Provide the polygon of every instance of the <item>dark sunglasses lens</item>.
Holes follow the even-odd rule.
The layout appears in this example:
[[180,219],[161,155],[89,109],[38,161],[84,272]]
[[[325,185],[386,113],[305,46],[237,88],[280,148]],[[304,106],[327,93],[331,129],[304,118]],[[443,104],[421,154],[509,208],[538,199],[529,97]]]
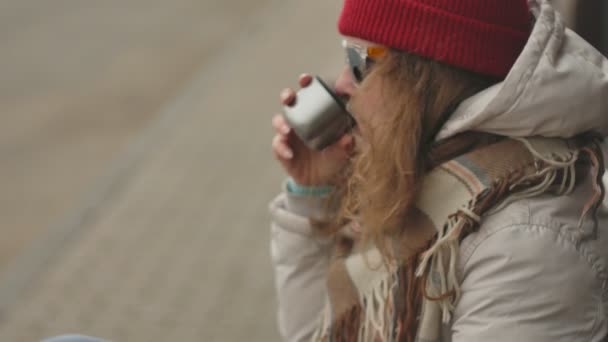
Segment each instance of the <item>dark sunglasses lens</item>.
[[361,56],[355,49],[351,48],[346,48],[347,57],[347,61],[354,77],[357,82],[361,82],[363,79],[363,69],[361,69],[365,67],[365,61],[361,57]]
[[355,67],[351,67],[351,71],[354,77],[357,82],[361,82],[363,80],[363,76],[361,70],[358,69],[360,68]]

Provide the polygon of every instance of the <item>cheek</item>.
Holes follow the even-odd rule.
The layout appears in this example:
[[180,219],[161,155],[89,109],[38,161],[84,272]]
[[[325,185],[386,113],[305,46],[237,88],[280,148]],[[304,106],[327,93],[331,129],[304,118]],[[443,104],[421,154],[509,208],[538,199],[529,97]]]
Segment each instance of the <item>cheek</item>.
[[348,105],[348,109],[355,119],[360,132],[365,136],[367,131],[372,130],[383,123],[383,119],[387,117],[385,106],[378,93],[362,89],[359,93],[352,97]]
[[368,126],[368,115],[365,114],[369,112],[366,109],[366,105],[364,101],[360,101],[360,98],[357,96],[352,96],[347,104],[347,111],[352,115],[356,122],[355,133],[360,134],[363,128]]

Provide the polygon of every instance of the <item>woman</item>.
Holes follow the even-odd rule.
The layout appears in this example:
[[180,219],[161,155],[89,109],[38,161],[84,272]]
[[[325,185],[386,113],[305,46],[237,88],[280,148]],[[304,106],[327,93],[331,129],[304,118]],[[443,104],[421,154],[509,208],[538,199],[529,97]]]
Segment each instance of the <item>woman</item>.
[[[345,0],[338,28],[344,36],[349,63],[335,84],[336,92],[349,99],[348,108],[359,124],[334,145],[319,153],[307,149],[278,114],[274,119],[273,153],[289,175],[282,194],[271,203],[272,225],[272,254],[279,300],[279,328],[284,340],[393,341],[603,341],[608,334],[608,227],[601,205],[604,194],[601,178],[604,168],[599,142],[608,131],[608,60],[566,27],[547,0],[387,0],[381,1]],[[294,91],[286,88],[281,95],[282,104],[290,105],[297,99]],[[310,75],[299,78],[303,88],[310,83]]]

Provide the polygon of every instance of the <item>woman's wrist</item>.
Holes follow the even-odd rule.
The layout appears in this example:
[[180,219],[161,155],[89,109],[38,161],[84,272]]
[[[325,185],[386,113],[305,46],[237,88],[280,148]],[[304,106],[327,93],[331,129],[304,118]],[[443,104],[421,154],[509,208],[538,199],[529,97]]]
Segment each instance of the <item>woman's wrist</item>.
[[293,178],[289,177],[286,183],[286,187],[288,192],[295,195],[308,196],[322,197],[330,194],[333,190],[333,186],[325,185],[302,185],[297,183]]

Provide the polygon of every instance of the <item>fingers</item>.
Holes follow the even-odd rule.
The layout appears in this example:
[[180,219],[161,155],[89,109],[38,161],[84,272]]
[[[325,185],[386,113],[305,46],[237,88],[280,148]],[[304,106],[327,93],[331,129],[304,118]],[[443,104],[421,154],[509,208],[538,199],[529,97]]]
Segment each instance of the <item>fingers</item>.
[[[296,99],[296,91],[290,88],[286,88],[281,91],[280,96],[280,100],[283,105],[288,106],[294,106]],[[308,86],[312,83],[313,75],[305,74],[300,75],[298,83],[299,83],[300,87],[304,88]]]
[[280,96],[280,100],[283,105],[288,106],[293,106],[295,103],[296,96],[296,92],[292,89],[288,88],[286,88],[281,91]]
[[350,134],[344,134],[346,135],[342,136],[338,142],[338,145],[342,148],[348,151],[352,149],[354,146],[354,137]]
[[304,88],[311,84],[313,78],[314,77],[309,74],[301,74],[299,78],[299,83],[300,87]]
[[276,114],[273,118],[272,121],[272,125],[275,130],[278,134],[284,135],[288,135],[291,131],[291,129],[287,123],[284,117],[280,114]]
[[280,160],[289,160],[293,158],[293,153],[292,149],[288,146],[288,139],[291,129],[284,118],[281,114],[276,114],[272,120],[272,125],[277,134],[274,136],[272,143],[272,148],[276,158]]
[[290,149],[284,136],[278,134],[273,138],[272,145],[272,149],[275,156],[279,161],[285,162],[293,158],[293,151]]
[[331,146],[327,147],[323,152],[333,159],[348,159],[352,154],[355,145],[354,141],[354,137],[350,134],[345,134],[340,140]]

